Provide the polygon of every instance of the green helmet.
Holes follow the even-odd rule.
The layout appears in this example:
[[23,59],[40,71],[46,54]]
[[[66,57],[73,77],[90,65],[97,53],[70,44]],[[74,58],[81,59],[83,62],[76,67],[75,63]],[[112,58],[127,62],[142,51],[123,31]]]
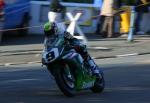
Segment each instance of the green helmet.
[[57,34],[58,29],[57,31],[57,25],[56,24],[51,22],[48,22],[44,24],[44,32],[46,36],[54,35],[58,35]]
[[52,23],[48,22],[44,24],[44,31],[48,31],[51,30],[52,26],[51,28],[51,24]]

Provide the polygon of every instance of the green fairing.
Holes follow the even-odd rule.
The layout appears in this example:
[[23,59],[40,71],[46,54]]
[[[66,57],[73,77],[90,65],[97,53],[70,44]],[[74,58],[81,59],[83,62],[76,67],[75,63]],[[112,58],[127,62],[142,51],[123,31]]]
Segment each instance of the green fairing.
[[81,64],[79,56],[77,56],[72,59],[68,60],[68,63],[70,68],[75,70],[76,79],[75,86],[76,90],[81,90],[85,88],[84,85],[86,83],[93,82],[97,79],[95,77],[90,75],[83,66],[83,64]]
[[67,58],[69,57],[66,57],[64,58],[66,63],[67,63],[70,69],[73,69],[75,76],[75,80],[76,78],[75,83],[75,88],[76,90],[80,90],[82,87],[83,75],[83,71],[78,61],[76,60],[78,59],[77,56],[75,58],[69,59]]

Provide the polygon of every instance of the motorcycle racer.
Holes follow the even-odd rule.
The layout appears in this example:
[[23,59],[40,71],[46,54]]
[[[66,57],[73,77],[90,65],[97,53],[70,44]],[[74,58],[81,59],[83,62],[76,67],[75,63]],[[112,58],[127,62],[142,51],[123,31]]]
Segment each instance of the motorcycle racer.
[[57,24],[53,22],[47,22],[44,26],[45,41],[44,42],[45,48],[46,48],[50,45],[52,44],[53,40],[54,40],[59,36],[57,35],[62,35],[64,37],[65,41],[69,42],[70,46],[71,44],[73,48],[74,47],[75,50],[83,57],[84,61],[84,63],[85,63],[91,68],[89,68],[93,75],[99,76],[100,69],[99,68],[94,61],[90,56],[87,50],[86,45],[80,42],[80,40],[79,40],[74,37],[68,32],[65,31],[61,32],[59,31],[61,31]]

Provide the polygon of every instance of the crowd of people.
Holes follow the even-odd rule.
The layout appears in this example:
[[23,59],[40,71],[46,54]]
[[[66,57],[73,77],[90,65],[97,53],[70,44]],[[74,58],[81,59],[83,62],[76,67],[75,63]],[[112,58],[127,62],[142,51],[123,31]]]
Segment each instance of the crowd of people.
[[[144,14],[149,12],[149,10],[150,0],[100,0],[104,3],[102,3],[102,7],[100,9],[100,13],[99,22],[97,26],[96,33],[100,35],[105,38],[107,37],[109,38],[114,37],[114,26],[115,28],[114,23],[114,17],[119,15],[117,14],[119,13],[123,13],[119,11],[121,7],[126,6],[134,6],[135,8],[136,13],[137,15],[135,21],[135,30],[134,34],[137,34],[140,30],[140,23]],[[125,10],[124,12],[126,12]]]

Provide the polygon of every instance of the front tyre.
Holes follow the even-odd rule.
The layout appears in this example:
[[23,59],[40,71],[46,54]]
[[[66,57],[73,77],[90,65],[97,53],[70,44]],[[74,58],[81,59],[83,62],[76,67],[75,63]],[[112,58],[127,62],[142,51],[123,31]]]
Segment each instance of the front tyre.
[[97,75],[97,78],[93,87],[91,88],[92,92],[96,93],[100,93],[104,90],[105,86],[104,74],[102,73],[100,73],[98,77]]
[[65,95],[69,97],[73,97],[75,94],[75,79],[73,74],[69,68],[58,68],[60,69],[55,69],[54,73],[55,71],[55,76],[54,74],[56,82],[58,86],[60,89],[64,94]]

